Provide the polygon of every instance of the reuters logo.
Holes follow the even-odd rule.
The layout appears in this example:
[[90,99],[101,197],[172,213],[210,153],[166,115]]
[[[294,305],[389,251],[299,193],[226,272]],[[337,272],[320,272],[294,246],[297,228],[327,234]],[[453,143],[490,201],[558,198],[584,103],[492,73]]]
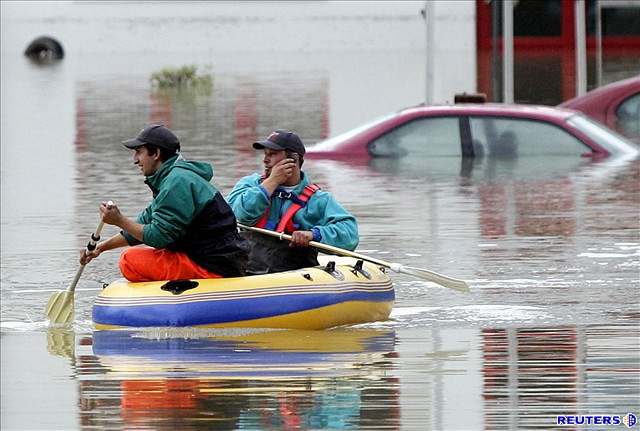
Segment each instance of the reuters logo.
[[627,427],[630,428],[636,425],[637,423],[637,416],[632,413],[627,413],[622,419],[623,424]]

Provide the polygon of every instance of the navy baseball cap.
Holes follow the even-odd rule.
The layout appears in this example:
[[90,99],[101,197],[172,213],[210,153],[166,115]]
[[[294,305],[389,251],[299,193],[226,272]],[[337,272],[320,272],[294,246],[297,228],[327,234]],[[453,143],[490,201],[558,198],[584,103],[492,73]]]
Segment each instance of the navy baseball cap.
[[253,148],[258,149],[270,148],[276,150],[289,150],[304,156],[306,150],[299,136],[293,132],[286,130],[279,129],[274,131],[265,139],[253,143]]
[[134,149],[143,145],[148,144],[174,151],[180,150],[180,143],[176,135],[162,124],[153,124],[146,127],[140,131],[137,137],[123,142],[122,143],[126,148]]

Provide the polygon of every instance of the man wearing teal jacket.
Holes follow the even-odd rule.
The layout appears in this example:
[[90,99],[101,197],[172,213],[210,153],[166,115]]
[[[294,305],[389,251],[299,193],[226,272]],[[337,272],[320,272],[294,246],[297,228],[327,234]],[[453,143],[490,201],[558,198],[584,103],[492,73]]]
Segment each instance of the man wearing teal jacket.
[[256,173],[242,178],[235,186],[228,196],[228,201],[239,222],[243,224],[288,233],[293,237],[289,245],[274,238],[257,233],[245,232],[252,245],[247,272],[254,274],[277,272],[318,265],[316,250],[308,246],[311,240],[354,251],[359,240],[357,223],[355,217],[343,208],[330,193],[318,189],[301,169],[305,149],[299,137],[293,132],[286,130],[276,130],[265,139],[254,143],[253,148],[264,151],[264,174]]
[[82,252],[81,263],[85,264],[105,251],[124,246],[147,245],[128,248],[122,253],[119,264],[123,274],[129,281],[145,281],[202,278],[230,277],[243,275],[247,259],[248,243],[238,234],[235,216],[226,201],[211,183],[213,170],[210,164],[185,160],[179,152],[180,144],[177,137],[163,125],[151,125],[141,131],[137,137],[122,144],[134,151],[134,164],[140,168],[153,195],[153,200],[134,221],[121,214],[117,206],[103,203],[100,208],[102,219],[105,223],[120,227],[122,231],[98,245],[91,253]]

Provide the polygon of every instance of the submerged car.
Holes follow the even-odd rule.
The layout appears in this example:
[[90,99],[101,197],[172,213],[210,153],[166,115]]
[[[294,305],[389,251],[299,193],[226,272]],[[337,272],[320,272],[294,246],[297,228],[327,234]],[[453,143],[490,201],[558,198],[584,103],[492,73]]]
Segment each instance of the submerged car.
[[638,153],[637,146],[627,139],[581,113],[571,110],[545,106],[493,104],[479,104],[435,105],[421,105],[405,109],[383,117],[350,131],[318,143],[308,149],[307,154],[309,158],[323,158],[346,159],[358,157],[383,157],[400,158],[406,156],[426,156],[491,157],[512,158],[530,156],[568,156],[600,158],[612,155],[634,155]]
[[595,89],[585,94],[566,101],[558,106],[577,110],[602,123],[633,140],[640,143],[640,76],[615,82]]

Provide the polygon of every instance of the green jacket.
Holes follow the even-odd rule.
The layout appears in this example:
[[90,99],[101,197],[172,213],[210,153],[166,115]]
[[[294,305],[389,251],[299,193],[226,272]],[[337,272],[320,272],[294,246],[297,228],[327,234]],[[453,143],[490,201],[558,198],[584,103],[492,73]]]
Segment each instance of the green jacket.
[[[184,252],[199,265],[225,276],[243,275],[246,264],[248,245],[238,234],[236,220],[231,209],[217,189],[209,182],[213,176],[213,168],[207,163],[184,160],[181,155],[177,155],[162,163],[157,172],[144,180],[153,192],[153,201],[137,216],[137,222],[143,225],[143,243],[152,247]],[[122,233],[130,245],[136,245],[141,243],[124,230]]]

